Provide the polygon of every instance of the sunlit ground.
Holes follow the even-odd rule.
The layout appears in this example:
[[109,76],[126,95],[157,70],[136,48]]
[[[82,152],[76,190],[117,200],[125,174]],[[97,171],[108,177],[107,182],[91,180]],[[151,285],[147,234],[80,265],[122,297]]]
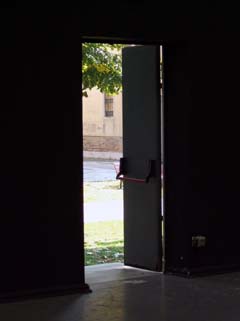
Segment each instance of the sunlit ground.
[[[106,221],[85,223],[84,227],[85,229],[85,265],[91,265],[104,263],[123,262],[123,220],[118,220],[114,221]],[[116,200],[122,200],[123,192],[118,181],[106,181],[102,182],[84,182],[84,197],[85,203],[94,202],[104,202]]]
[[89,265],[105,263],[119,262],[123,262],[123,221],[109,221],[105,222],[101,222],[85,223],[85,265]]

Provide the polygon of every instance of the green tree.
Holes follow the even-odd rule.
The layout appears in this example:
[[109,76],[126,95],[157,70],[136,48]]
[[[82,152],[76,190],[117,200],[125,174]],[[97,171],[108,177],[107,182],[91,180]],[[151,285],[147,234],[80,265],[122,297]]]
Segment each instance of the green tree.
[[82,47],[82,92],[83,96],[87,97],[87,89],[91,89],[95,87],[106,94],[111,95],[117,94],[121,91],[122,87],[122,65],[121,48],[124,46],[119,44],[110,45],[112,44],[94,43],[84,43]]

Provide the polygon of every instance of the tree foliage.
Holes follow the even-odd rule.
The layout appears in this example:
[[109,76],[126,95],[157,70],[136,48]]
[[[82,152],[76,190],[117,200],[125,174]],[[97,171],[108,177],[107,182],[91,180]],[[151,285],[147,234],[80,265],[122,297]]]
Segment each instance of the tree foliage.
[[83,96],[87,97],[87,89],[91,89],[95,87],[105,94],[112,95],[117,94],[121,91],[122,87],[122,62],[121,51],[122,45],[116,44],[113,45],[100,43],[84,43],[82,49],[82,92]]

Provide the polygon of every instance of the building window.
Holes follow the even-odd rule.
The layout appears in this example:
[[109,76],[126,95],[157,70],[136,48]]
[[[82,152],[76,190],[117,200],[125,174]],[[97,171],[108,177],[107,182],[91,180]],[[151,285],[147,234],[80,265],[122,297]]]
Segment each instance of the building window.
[[105,112],[105,117],[113,117],[113,97],[111,96],[109,96],[105,94],[104,100]]

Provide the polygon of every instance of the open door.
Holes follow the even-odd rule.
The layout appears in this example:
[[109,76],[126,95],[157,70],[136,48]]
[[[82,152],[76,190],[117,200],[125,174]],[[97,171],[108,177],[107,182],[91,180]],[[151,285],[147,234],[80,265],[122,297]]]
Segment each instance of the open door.
[[123,48],[123,157],[121,160],[119,177],[124,180],[124,220],[125,264],[155,271],[161,271],[162,267],[162,227],[161,204],[161,112],[160,85],[160,46],[151,46],[134,46]]

